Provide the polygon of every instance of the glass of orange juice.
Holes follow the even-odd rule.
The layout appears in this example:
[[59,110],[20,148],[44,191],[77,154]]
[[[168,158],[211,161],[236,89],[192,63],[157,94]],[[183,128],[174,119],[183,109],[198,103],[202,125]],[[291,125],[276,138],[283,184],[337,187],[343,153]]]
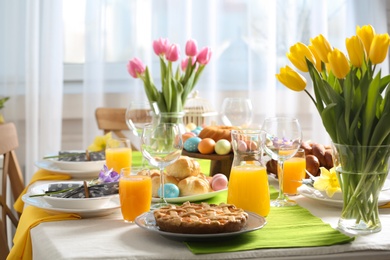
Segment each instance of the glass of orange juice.
[[123,219],[127,222],[132,223],[135,221],[136,217],[150,210],[152,197],[152,186],[151,177],[146,175],[136,175],[132,174],[131,167],[121,168],[119,183],[119,195]]
[[107,141],[105,153],[106,160],[106,164],[108,168],[109,169],[113,168],[114,172],[120,173],[121,169],[127,167],[131,167],[132,165],[132,152],[131,143],[129,139],[123,138],[112,138]]
[[261,156],[262,152],[261,145],[261,130],[232,130],[232,144],[234,155],[233,162],[229,178],[228,193],[227,202],[245,210],[253,212],[265,217],[269,214],[270,208],[270,198],[268,178],[265,166],[261,163]]
[[288,195],[294,195],[298,194],[297,189],[300,185],[301,187],[302,181],[306,175],[306,160],[305,153],[304,149],[300,148],[296,154],[292,158],[288,159],[284,162],[283,188],[284,193]]

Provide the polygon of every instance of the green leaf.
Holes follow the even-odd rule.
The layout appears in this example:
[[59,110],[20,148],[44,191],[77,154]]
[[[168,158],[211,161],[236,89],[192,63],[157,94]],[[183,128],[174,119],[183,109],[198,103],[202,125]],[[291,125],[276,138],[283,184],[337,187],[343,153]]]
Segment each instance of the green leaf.
[[144,82],[144,86],[145,92],[147,96],[149,101],[157,101],[158,97],[158,92],[153,82],[153,80],[150,74],[148,67],[146,67],[145,73],[145,77],[142,78]]
[[332,140],[337,140],[337,135],[338,137],[337,131],[337,127],[335,127],[337,124],[336,117],[336,113],[335,109],[337,105],[336,103],[331,103],[333,104],[330,104],[324,109],[320,115],[322,119],[323,124],[325,128]]
[[308,67],[310,76],[312,79],[313,83],[313,87],[315,96],[316,104],[315,104],[318,111],[321,115],[324,108],[323,103],[319,89],[323,88],[323,81],[321,77],[313,64],[307,59],[306,60]]
[[372,132],[373,124],[376,114],[376,111],[378,98],[380,86],[380,73],[378,73],[378,74],[373,80],[369,86],[369,89],[366,101],[365,110],[363,111],[362,124],[363,128],[362,145],[366,145],[370,143],[369,142]]
[[3,108],[6,101],[9,100],[10,97],[3,97],[5,98],[1,98],[0,101],[0,109],[2,109]]
[[181,97],[183,105],[184,106],[187,99],[187,98],[195,86],[194,82],[195,78],[195,74],[194,72],[188,80],[183,87],[183,90],[181,94]]
[[162,56],[158,57],[160,58],[160,70],[161,84],[163,87],[164,83],[164,79],[166,78],[167,72],[167,65],[166,65],[163,57]]

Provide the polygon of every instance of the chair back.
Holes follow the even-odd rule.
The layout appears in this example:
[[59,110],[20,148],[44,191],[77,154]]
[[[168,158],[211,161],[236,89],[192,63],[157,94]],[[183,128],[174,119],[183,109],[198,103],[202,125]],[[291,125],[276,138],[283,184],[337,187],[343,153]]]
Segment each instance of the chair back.
[[[22,192],[24,188],[24,183],[22,174],[16,155],[15,150],[19,145],[16,128],[13,123],[0,124],[0,155],[3,155],[3,168],[1,174],[1,183],[0,206],[1,213],[0,244],[2,242],[0,256],[2,258],[8,254],[9,250],[7,238],[8,238],[7,229],[7,223],[9,219],[16,229],[19,219],[19,215],[12,210],[12,205]],[[11,198],[7,198],[8,188],[10,188],[10,192]]]
[[[128,125],[126,123],[126,117],[125,119],[126,112],[126,108],[114,108],[100,107],[95,110],[95,115],[98,127],[101,130],[103,130],[104,134],[111,132],[120,138],[129,138],[121,131],[129,131]],[[132,150],[139,150],[135,147],[132,143]]]

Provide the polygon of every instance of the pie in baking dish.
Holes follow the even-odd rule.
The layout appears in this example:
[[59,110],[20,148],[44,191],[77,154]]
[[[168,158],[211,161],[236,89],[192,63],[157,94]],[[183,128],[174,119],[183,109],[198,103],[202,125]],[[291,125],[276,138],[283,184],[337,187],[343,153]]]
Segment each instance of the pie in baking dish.
[[204,202],[199,204],[186,202],[180,206],[174,205],[168,205],[155,210],[153,214],[156,220],[156,223],[160,230],[168,232],[190,234],[210,234],[232,232],[239,231],[246,225],[248,218],[248,214],[243,210],[231,204],[222,203],[218,205],[214,204],[209,204]]

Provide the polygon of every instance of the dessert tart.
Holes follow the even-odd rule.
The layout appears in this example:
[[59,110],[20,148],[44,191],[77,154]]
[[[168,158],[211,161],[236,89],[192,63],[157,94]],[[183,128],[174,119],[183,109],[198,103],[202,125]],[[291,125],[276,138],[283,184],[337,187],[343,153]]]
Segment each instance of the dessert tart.
[[209,204],[204,202],[199,204],[191,203],[187,201],[180,206],[174,205],[170,205],[157,209],[153,212],[157,225],[161,231],[176,233],[193,234],[208,234],[223,233],[239,231],[246,225],[248,218],[248,214],[243,210],[231,204],[222,203],[218,205],[214,204]]

